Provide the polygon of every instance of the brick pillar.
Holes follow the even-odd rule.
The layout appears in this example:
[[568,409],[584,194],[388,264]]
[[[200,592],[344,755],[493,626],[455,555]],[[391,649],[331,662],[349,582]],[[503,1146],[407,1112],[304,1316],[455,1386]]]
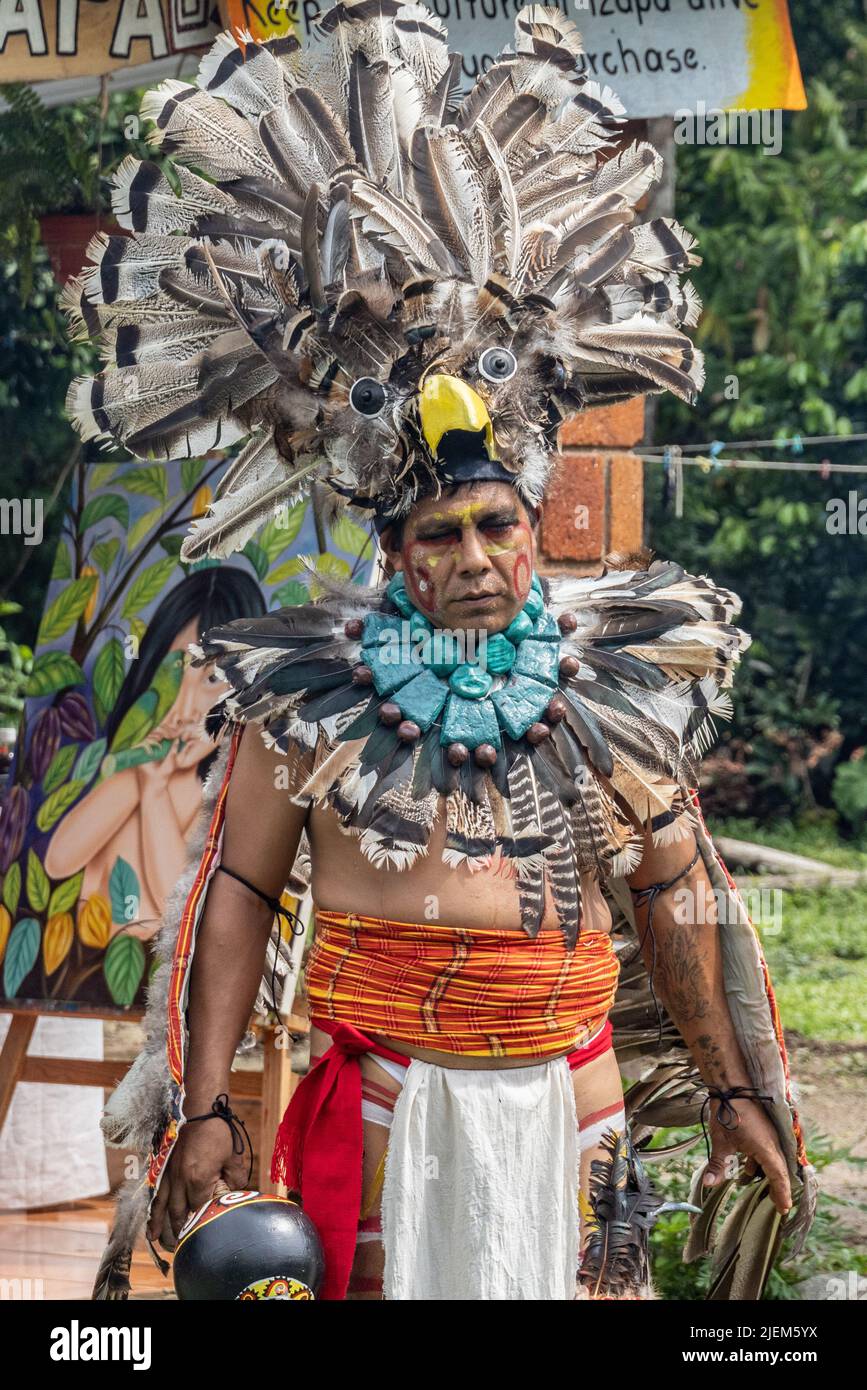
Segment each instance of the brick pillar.
[[612,552],[629,555],[641,550],[643,542],[643,463],[631,450],[644,436],[644,396],[633,400],[582,412],[565,421],[559,433],[560,450],[545,502],[540,541],[540,570],[546,574],[571,573],[587,575],[600,573],[605,556]]

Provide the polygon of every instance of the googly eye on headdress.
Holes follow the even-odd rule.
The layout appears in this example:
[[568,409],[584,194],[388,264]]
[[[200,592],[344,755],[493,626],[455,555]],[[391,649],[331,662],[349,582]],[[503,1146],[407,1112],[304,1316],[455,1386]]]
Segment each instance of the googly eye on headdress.
[[478,360],[478,370],[483,378],[494,383],[499,383],[510,379],[515,373],[517,369],[517,361],[515,355],[506,347],[495,347],[483,350]]

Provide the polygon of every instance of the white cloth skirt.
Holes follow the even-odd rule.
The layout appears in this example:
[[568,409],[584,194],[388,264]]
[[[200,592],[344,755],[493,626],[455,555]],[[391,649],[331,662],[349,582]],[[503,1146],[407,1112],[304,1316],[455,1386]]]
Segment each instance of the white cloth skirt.
[[394,1108],[385,1165],[381,1210],[384,1253],[384,1300],[575,1300],[579,1252],[578,1196],[580,1157],[574,1090],[568,1062],[562,1057],[541,1064],[511,1069],[479,1070],[446,1068],[415,1059],[408,1065]]

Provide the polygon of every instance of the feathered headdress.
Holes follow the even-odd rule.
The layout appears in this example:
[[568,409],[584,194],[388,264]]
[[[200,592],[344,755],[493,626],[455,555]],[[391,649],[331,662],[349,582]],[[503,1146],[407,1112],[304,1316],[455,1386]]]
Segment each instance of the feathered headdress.
[[461,57],[448,51],[445,28],[425,6],[390,0],[344,0],[321,19],[324,45],[302,49],[294,35],[261,44],[225,31],[202,62],[195,84],[170,79],[146,95],[141,108],[162,164],[126,157],[114,176],[113,209],[132,237],[97,235],[87,250],[92,265],[67,284],[62,301],[78,335],[101,340],[106,369],[72,383],[66,406],[83,438],[122,444],[139,458],[177,459],[247,440],[220,485],[214,505],[184,544],[185,559],[237,551],[279,505],[292,502],[316,479],[329,483],[334,499],[374,509],[379,519],[405,514],[415,499],[465,477],[507,478],[530,505],[542,500],[558,424],[583,407],[666,389],[689,401],[703,381],[702,359],[681,327],[695,324],[701,303],[679,274],[697,263],[691,236],[668,218],[636,225],[634,207],[660,175],[662,160],[650,144],[638,142],[612,155],[624,109],[615,96],[580,73],[581,40],[574,24],[553,7],[527,6],[516,18],[515,41],[461,99],[456,91]]

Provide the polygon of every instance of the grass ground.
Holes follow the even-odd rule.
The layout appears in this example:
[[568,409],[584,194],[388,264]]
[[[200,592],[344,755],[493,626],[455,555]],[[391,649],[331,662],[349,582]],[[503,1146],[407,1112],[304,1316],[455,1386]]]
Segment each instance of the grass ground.
[[[769,1281],[767,1299],[796,1298],[796,1284],[811,1276],[854,1270],[867,1275],[867,1203],[864,1183],[867,1166],[867,937],[867,886],[859,888],[784,889],[773,928],[761,931],[762,945],[778,1002],[810,1160],[817,1168],[821,1192],[818,1212],[804,1252],[794,1264],[777,1263]],[[844,869],[867,870],[867,835],[856,841],[841,841],[834,827],[825,821],[802,826],[783,821],[769,826],[743,819],[708,822],[714,838],[725,835],[808,856]],[[653,1236],[654,1278],[666,1299],[702,1299],[706,1294],[709,1270],[707,1259],[686,1267],[680,1259],[689,1217],[679,1214],[661,1221]],[[654,1181],[673,1200],[684,1200],[691,1172],[704,1157],[698,1145],[683,1157],[651,1170]],[[663,1131],[655,1143],[670,1143],[687,1132]]]

